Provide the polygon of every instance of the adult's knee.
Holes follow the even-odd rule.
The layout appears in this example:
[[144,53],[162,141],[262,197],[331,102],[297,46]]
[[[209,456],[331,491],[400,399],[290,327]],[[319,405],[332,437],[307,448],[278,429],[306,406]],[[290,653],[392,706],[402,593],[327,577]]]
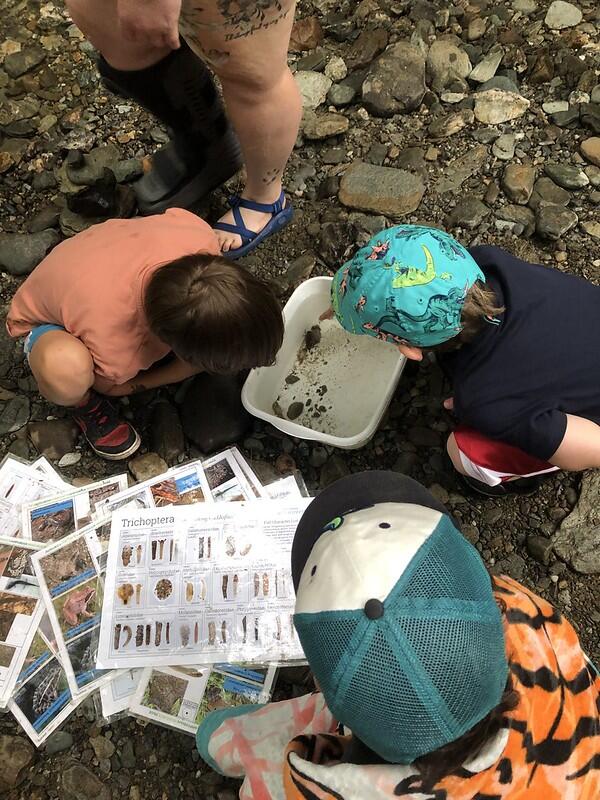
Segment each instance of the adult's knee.
[[250,102],[253,97],[260,97],[268,94],[280,85],[289,70],[285,64],[279,69],[275,68],[253,69],[244,68],[242,64],[238,65],[233,61],[217,70],[225,95],[239,95]]

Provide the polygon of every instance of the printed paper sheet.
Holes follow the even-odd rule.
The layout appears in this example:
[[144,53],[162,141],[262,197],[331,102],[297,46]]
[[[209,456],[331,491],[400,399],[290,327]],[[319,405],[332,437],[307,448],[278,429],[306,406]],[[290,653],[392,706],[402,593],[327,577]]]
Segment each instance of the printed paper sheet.
[[290,569],[290,552],[296,525],[310,500],[304,498],[291,501],[266,501],[211,504],[140,511],[122,509],[113,516],[107,564],[97,667],[101,669],[243,661],[256,663],[304,658],[293,624],[294,595]]

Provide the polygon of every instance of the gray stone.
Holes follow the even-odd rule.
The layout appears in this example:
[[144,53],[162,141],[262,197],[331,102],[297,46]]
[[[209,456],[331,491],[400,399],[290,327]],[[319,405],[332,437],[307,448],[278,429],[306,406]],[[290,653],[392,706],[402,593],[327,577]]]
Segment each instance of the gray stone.
[[407,41],[400,41],[390,46],[372,65],[362,85],[362,97],[365,107],[376,116],[387,117],[398,113],[412,111],[419,107],[426,91],[425,78],[425,60],[419,49]]
[[516,553],[511,553],[510,555],[498,561],[492,569],[492,573],[497,575],[501,574],[505,574],[518,581],[522,580],[527,570],[527,565],[524,559]]
[[164,459],[160,457],[157,453],[149,452],[142,455],[137,456],[129,461],[128,466],[132,474],[138,482],[142,482],[158,475],[166,471],[168,466]]
[[584,232],[596,239],[600,239],[600,222],[594,221],[586,221],[581,224],[581,226]]
[[491,211],[480,199],[473,197],[468,197],[458,203],[448,216],[447,221],[447,225],[451,228],[457,227],[471,229],[476,228]]
[[7,792],[19,785],[26,777],[25,771],[34,759],[34,748],[25,738],[9,735],[0,735],[0,791]]
[[349,122],[348,118],[340,114],[332,113],[317,114],[313,112],[305,112],[302,122],[302,131],[305,138],[309,140],[321,140],[345,133],[349,127]]
[[535,211],[541,202],[557,205],[567,206],[570,202],[571,196],[569,192],[559,186],[546,176],[542,176],[535,182],[533,191],[528,204]]
[[59,221],[60,229],[64,236],[69,237],[73,236],[85,230],[98,223],[105,221],[105,218],[97,217],[85,217],[70,210],[66,206],[60,213]]
[[427,75],[433,90],[438,92],[444,89],[454,82],[466,79],[472,70],[471,62],[466,52],[459,46],[458,41],[454,37],[437,39],[431,46],[427,58]]
[[554,550],[559,557],[570,564],[577,571],[586,574],[600,574],[600,470],[590,470],[583,475],[579,499],[575,507],[569,516],[565,518],[553,540]]
[[527,538],[526,544],[528,552],[534,559],[545,565],[548,565],[553,551],[553,545],[552,540],[542,536],[536,535],[529,535]]
[[449,162],[444,169],[433,188],[433,193],[443,194],[447,192],[456,192],[469,177],[479,171],[485,162],[487,155],[487,148],[480,144],[475,146],[464,154],[460,155]]
[[504,49],[500,46],[495,46],[481,59],[468,76],[469,80],[480,83],[485,83],[493,78],[503,57]]
[[547,27],[554,30],[560,30],[578,25],[581,21],[583,16],[581,10],[576,6],[563,0],[554,0],[549,7],[546,15],[544,21]]
[[118,753],[123,767],[127,769],[134,769],[137,765],[132,740],[127,738],[122,748]]
[[533,14],[537,9],[537,4],[536,0],[513,0],[512,5],[513,9],[517,11],[526,16]]
[[92,185],[103,177],[105,167],[110,169],[114,172],[119,162],[120,154],[118,149],[114,144],[111,143],[95,148],[88,153],[84,155],[82,166],[78,167],[67,164],[66,169],[66,174],[71,182],[76,186],[87,186]]
[[580,109],[576,106],[570,106],[567,110],[554,113],[551,117],[553,123],[559,127],[566,127],[579,121],[580,115]]
[[82,455],[80,452],[73,452],[67,453],[58,461],[58,467],[61,468],[71,467],[75,465],[81,461]]
[[112,168],[116,179],[118,183],[123,183],[132,181],[142,176],[143,172],[143,168],[142,161],[137,158],[131,158],[116,163]]
[[513,79],[503,75],[495,76],[481,85],[476,89],[477,93],[482,93],[494,89],[505,92],[512,93],[519,95],[520,94],[519,87]]
[[46,54],[43,49],[34,46],[24,48],[18,52],[9,54],[5,57],[3,67],[6,73],[13,79],[18,78],[41,64],[46,59]]
[[26,425],[29,419],[30,413],[30,400],[25,396],[17,395],[9,398],[6,402],[0,402],[0,436],[18,431]]
[[496,89],[490,89],[475,94],[475,106],[474,110],[475,118],[481,123],[494,125],[513,120],[523,115],[530,106],[530,102],[521,95]]
[[28,120],[34,117],[40,111],[40,102],[34,97],[30,95],[19,101],[7,99],[0,106],[0,126],[6,130],[9,127],[24,120]]
[[581,142],[580,147],[581,153],[588,162],[596,166],[600,167],[600,137],[591,137]]
[[332,81],[322,73],[311,71],[299,71],[294,76],[302,98],[303,107],[306,109],[315,109],[325,101],[328,92],[332,85]]
[[469,108],[462,111],[439,117],[430,124],[428,131],[430,138],[434,141],[440,141],[459,132],[473,122],[474,117],[473,113]]
[[526,165],[516,164],[509,164],[505,169],[502,178],[502,187],[505,193],[510,200],[518,204],[522,205],[526,205],[532,195],[535,178],[535,168]]
[[589,179],[583,170],[578,167],[566,164],[546,163],[544,167],[546,174],[557,184],[565,189],[575,190],[583,188],[589,184]]
[[425,192],[425,186],[420,176],[403,170],[354,162],[343,175],[340,184],[339,198],[343,205],[352,208],[396,218],[411,213],[417,209]]
[[92,747],[96,756],[99,760],[106,759],[110,759],[115,752],[115,746],[112,741],[101,735],[89,739],[90,744]]
[[542,109],[546,114],[551,115],[561,112],[567,111],[569,108],[569,101],[549,101],[542,104]]
[[597,84],[592,90],[590,95],[590,99],[592,103],[596,104],[600,104],[600,84]]
[[294,287],[310,277],[316,265],[316,258],[313,252],[308,252],[301,255],[290,263],[286,270],[286,280],[289,287]]
[[309,462],[312,467],[318,468],[322,467],[327,461],[329,456],[327,451],[324,447],[320,446],[316,446],[312,448],[311,454],[309,458]]
[[0,174],[7,172],[21,162],[26,152],[30,146],[30,142],[20,139],[13,138],[7,139],[0,144]]
[[570,230],[577,225],[578,221],[577,214],[564,206],[549,204],[543,202],[537,207],[536,226],[536,230],[539,235],[550,240],[558,240]]
[[325,67],[324,74],[333,81],[336,82],[343,80],[348,75],[348,69],[343,59],[338,56],[333,56]]
[[592,129],[594,133],[600,134],[600,103],[589,103],[581,106],[580,111],[580,118],[583,125]]
[[36,191],[43,191],[54,188],[58,185],[56,179],[53,173],[47,170],[45,170],[40,173],[35,174],[32,180],[32,188]]
[[383,28],[378,28],[363,30],[356,40],[351,46],[345,58],[347,67],[351,70],[355,70],[362,69],[369,66],[378,54],[382,52],[387,46],[389,37],[387,31]]
[[350,83],[338,83],[331,86],[327,94],[327,101],[331,104],[337,107],[343,107],[349,105],[354,99],[356,95],[356,90]]
[[529,207],[510,204],[500,208],[496,213],[496,219],[512,223],[514,226],[518,226],[518,230],[513,228],[514,232],[519,234],[523,233],[526,237],[530,237],[535,231],[535,216],[533,211]]
[[28,435],[33,445],[39,454],[51,460],[58,460],[67,454],[73,451],[79,434],[79,429],[72,419],[57,419],[53,420],[43,420],[31,422],[28,427]]
[[62,788],[65,800],[111,800],[112,794],[109,788],[105,785],[88,769],[81,764],[77,763],[66,768],[62,773]]
[[167,464],[172,465],[177,463],[185,453],[185,438],[177,409],[167,401],[160,401],[153,407],[151,430],[151,447]]
[[509,161],[514,157],[516,138],[514,134],[503,134],[496,139],[492,145],[492,151],[493,155],[500,159]]
[[181,419],[185,435],[204,453],[208,454],[226,447],[242,439],[246,434],[251,423],[251,417],[245,410],[241,401],[241,381],[238,375],[211,375],[207,373],[201,373],[194,378],[187,390],[181,406]]
[[28,220],[27,225],[28,232],[32,234],[41,232],[48,229],[57,227],[59,222],[60,210],[54,206],[50,206],[41,210]]
[[61,731],[59,730],[52,734],[47,740],[44,749],[46,755],[50,756],[68,749],[73,745],[73,738],[71,734],[65,731]]

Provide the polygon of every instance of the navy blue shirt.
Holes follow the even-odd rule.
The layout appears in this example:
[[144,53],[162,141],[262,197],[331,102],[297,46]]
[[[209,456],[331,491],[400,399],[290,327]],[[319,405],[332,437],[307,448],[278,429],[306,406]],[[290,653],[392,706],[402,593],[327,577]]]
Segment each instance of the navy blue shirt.
[[600,425],[600,288],[580,278],[549,268],[524,262],[498,247],[478,246],[470,249],[470,253],[480,266],[497,297],[498,305],[507,309],[498,318],[499,324],[485,323],[483,329],[472,342],[451,353],[440,355],[439,361],[453,382],[455,412],[460,422],[490,437],[518,447],[533,456],[546,460],[556,452],[565,434],[567,413],[586,418]]

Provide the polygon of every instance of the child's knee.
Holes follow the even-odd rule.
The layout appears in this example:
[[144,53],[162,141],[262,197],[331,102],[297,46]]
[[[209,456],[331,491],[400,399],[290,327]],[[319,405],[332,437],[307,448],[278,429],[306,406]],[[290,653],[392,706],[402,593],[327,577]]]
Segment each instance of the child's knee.
[[90,353],[84,345],[76,339],[70,342],[62,342],[54,344],[40,340],[32,351],[30,359],[30,363],[34,376],[40,385],[41,390],[43,386],[55,396],[82,397],[94,382],[94,366]]
[[463,466],[457,441],[453,433],[448,437],[446,447],[448,455],[455,469],[463,475],[465,471]]

